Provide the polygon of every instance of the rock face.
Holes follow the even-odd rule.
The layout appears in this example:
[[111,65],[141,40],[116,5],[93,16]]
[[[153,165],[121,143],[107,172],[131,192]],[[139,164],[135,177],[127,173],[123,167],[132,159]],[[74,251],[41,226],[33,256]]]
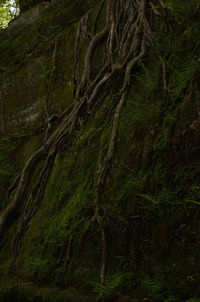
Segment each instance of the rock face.
[[199,228],[200,160],[199,103],[199,47],[200,25],[198,1],[172,1],[166,5],[161,1],[56,0],[52,1],[20,1],[21,15],[11,22],[6,30],[0,32],[0,234],[0,301],[55,301],[95,301],[96,295],[103,294],[102,301],[173,301],[180,302],[200,296],[199,264],[199,251],[200,247]]
[[[22,13],[28,10],[33,7],[39,3],[41,3],[44,1],[40,0],[20,0],[18,1],[19,3],[20,10]],[[51,1],[46,1],[49,2]]]
[[10,38],[14,38],[14,36],[20,35],[18,34],[29,26],[34,24],[39,18],[44,10],[49,7],[48,2],[41,2],[34,6],[25,10],[21,10],[21,14],[15,19],[10,22],[7,31],[9,39]]

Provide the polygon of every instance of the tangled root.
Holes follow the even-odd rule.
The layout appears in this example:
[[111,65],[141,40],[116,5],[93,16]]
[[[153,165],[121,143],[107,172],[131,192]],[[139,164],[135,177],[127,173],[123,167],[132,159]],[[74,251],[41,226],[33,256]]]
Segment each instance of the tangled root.
[[[108,83],[112,84],[113,80],[116,75],[120,75],[122,84],[119,93],[119,97],[112,118],[112,129],[107,152],[98,169],[97,178],[94,184],[96,187],[95,208],[94,215],[91,220],[98,223],[101,229],[102,245],[101,283],[104,284],[104,277],[106,269],[106,235],[105,230],[101,223],[100,211],[102,208],[102,202],[103,192],[113,164],[117,146],[117,139],[121,112],[126,102],[127,97],[130,85],[130,76],[132,71],[135,66],[141,63],[145,55],[152,43],[152,35],[147,12],[152,8],[146,0],[103,0],[97,17],[98,19],[103,6],[107,2],[107,10],[105,24],[104,28],[96,32],[96,26],[97,22],[95,22],[95,33],[93,37],[89,32],[88,27],[88,20],[90,11],[85,15],[81,19],[78,27],[76,39],[73,74],[74,90],[74,103],[59,117],[61,120],[59,127],[48,137],[47,131],[45,143],[30,157],[20,175],[12,186],[12,194],[10,194],[10,203],[0,217],[0,238],[14,213],[18,213],[21,214],[14,240],[11,267],[14,270],[17,257],[20,250],[20,242],[23,235],[29,222],[33,218],[41,204],[44,193],[45,187],[48,181],[56,155],[73,135],[75,130],[80,128],[80,121],[84,116],[84,124],[88,120],[91,114],[95,112],[98,104],[103,102],[102,91],[104,91],[104,95],[109,94],[106,88]],[[26,201],[23,213],[20,213],[25,194],[25,190],[30,182],[33,169],[42,159],[44,162],[39,174],[38,179]],[[95,53],[100,44],[104,44],[104,50],[101,67],[99,68],[98,72],[94,72],[93,63],[95,57]],[[83,71],[79,79],[79,55],[80,51],[79,46],[84,40],[88,45],[84,60]]]

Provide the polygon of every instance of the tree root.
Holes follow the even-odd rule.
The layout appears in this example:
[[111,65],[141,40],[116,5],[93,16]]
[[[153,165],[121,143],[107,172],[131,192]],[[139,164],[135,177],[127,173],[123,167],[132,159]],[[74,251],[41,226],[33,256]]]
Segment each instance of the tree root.
[[67,251],[64,263],[63,272],[63,280],[62,280],[64,285],[66,285],[66,277],[67,265],[70,259],[71,248],[72,240],[72,235],[70,235],[68,244]]
[[101,271],[100,280],[102,285],[104,285],[105,278],[106,264],[106,247],[107,249],[106,238],[105,229],[103,228],[101,232],[102,250],[102,260]]
[[44,192],[45,187],[53,165],[56,153],[56,149],[52,149],[48,156],[46,160],[43,168],[34,187],[33,191],[30,195],[28,200],[24,211],[20,221],[17,227],[17,229],[15,235],[13,248],[13,252],[11,264],[11,270],[14,270],[15,266],[15,262],[19,252],[19,246],[20,240],[22,237],[24,233],[26,227],[29,222],[34,216],[38,209],[41,203]]
[[62,31],[60,34],[59,33],[55,39],[54,48],[52,58],[52,68],[49,82],[48,86],[45,100],[44,105],[44,110],[46,122],[46,129],[44,137],[44,141],[46,141],[50,130],[51,128],[51,117],[49,116],[48,103],[51,91],[52,85],[53,80],[56,68],[55,63],[56,56],[58,45],[58,41],[62,34]]
[[[152,35],[150,25],[145,13],[151,7],[147,5],[147,0],[107,0],[107,6],[106,23],[103,29],[93,35],[94,37],[88,33],[87,21],[88,23],[89,11],[81,20],[77,31],[75,51],[73,77],[74,85],[74,103],[60,116],[57,117],[61,119],[60,126],[48,137],[47,132],[44,145],[37,150],[28,160],[17,181],[12,186],[13,191],[10,203],[0,217],[0,237],[2,237],[4,231],[13,214],[17,212],[20,213],[25,195],[25,191],[30,182],[33,170],[37,163],[43,159],[44,163],[39,173],[38,180],[34,186],[32,191],[28,198],[16,231],[13,247],[13,255],[10,268],[14,269],[16,260],[19,253],[21,240],[28,224],[36,213],[42,201],[44,192],[56,155],[74,134],[74,130],[80,129],[80,124],[84,125],[92,114],[103,100],[103,95],[109,95],[106,84],[112,85],[114,76],[119,75],[122,80],[122,84],[119,94],[118,102],[114,106],[115,109],[113,114],[112,129],[107,152],[98,169],[96,183],[95,212],[91,220],[97,222],[100,227],[101,233],[102,248],[101,283],[104,283],[106,267],[106,242],[105,227],[103,221],[105,213],[103,205],[103,194],[113,163],[116,151],[119,125],[121,112],[126,102],[127,97],[131,80],[131,73],[134,67],[140,64],[152,42]],[[95,56],[95,51],[101,42],[105,47],[105,51],[103,55],[102,65],[96,75],[93,71],[93,63]],[[78,74],[79,68],[79,44],[84,40],[90,40],[85,56],[82,75],[79,80]],[[55,71],[55,56],[57,45],[55,44],[53,55],[53,70],[47,95],[47,100],[51,90],[51,85],[54,69]],[[105,0],[102,0],[101,13]],[[51,122],[52,117],[47,117]],[[103,208],[103,216],[101,213]]]
[[1,109],[0,107],[1,121],[1,130],[4,135],[5,133],[4,121],[3,114],[3,104],[2,93],[0,90],[0,101]]
[[160,54],[159,57],[162,63],[163,77],[163,89],[166,93],[167,89],[167,84],[166,69],[166,65],[164,60],[162,56]]
[[[133,38],[132,45],[132,50],[134,54],[140,48],[139,53],[132,58],[126,65],[124,79],[122,87],[120,91],[120,98],[114,114],[113,121],[112,132],[110,138],[109,145],[107,153],[100,166],[99,172],[97,180],[96,191],[95,205],[96,205],[95,213],[91,220],[93,222],[97,221],[101,229],[103,218],[101,214],[102,210],[102,200],[103,194],[108,176],[112,167],[116,148],[117,138],[120,118],[120,114],[124,105],[125,104],[128,92],[128,88],[130,84],[130,77],[131,71],[136,64],[140,62],[145,54],[147,42],[149,37],[149,26],[145,16],[146,5],[146,1],[142,1],[139,8],[138,19],[135,21],[139,23],[137,23]],[[104,282],[104,276],[106,267],[106,257],[105,252],[106,254],[105,244],[106,246],[105,231],[102,227],[102,255],[101,278],[101,284],[105,283]],[[123,64],[120,67],[121,70],[123,68]],[[126,55],[125,62],[127,59]],[[129,36],[127,39],[129,40]]]

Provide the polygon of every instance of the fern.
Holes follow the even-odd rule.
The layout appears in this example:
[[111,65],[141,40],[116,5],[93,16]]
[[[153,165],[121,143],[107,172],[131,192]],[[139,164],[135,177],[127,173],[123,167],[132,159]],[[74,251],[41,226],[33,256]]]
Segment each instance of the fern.
[[174,102],[177,98],[184,96],[183,95],[185,89],[186,89],[189,82],[193,77],[198,67],[198,64],[196,59],[195,58],[188,62],[180,62],[180,64],[181,66],[173,71],[171,75],[169,85],[168,85],[171,97]]
[[142,197],[148,201],[149,201],[153,204],[155,205],[158,204],[158,201],[152,197],[148,195],[144,194],[135,194]]
[[97,293],[106,294],[118,294],[120,291],[120,287],[121,289],[124,285],[126,283],[132,278],[133,274],[131,273],[118,273],[106,279],[105,284],[106,285],[103,285],[97,282],[89,282],[89,284],[93,286],[93,292]]

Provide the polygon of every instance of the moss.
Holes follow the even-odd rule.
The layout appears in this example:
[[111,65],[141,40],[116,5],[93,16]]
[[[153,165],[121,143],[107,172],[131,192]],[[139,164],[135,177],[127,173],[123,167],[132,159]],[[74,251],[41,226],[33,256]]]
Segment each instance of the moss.
[[[199,21],[196,15],[198,10],[196,1],[190,1],[191,10],[187,4],[177,0],[165,2],[175,9],[168,19],[169,24],[164,24],[166,31],[154,39],[154,46],[143,64],[133,71],[128,99],[121,115],[116,155],[104,193],[102,202],[105,211],[103,221],[106,233],[107,247],[107,269],[108,287],[120,275],[132,274],[127,283],[120,282],[119,293],[128,293],[140,298],[144,295],[160,300],[174,297],[179,302],[199,295],[199,212],[199,96]],[[73,137],[56,157],[40,208],[27,227],[21,245],[16,274],[20,274],[23,284],[16,284],[15,280],[6,281],[1,290],[1,299],[12,299],[14,295],[21,301],[60,301],[64,299],[81,301],[82,297],[74,293],[74,287],[87,292],[92,292],[91,281],[98,286],[101,263],[101,231],[99,226],[91,223],[95,208],[95,193],[98,167],[106,153],[111,132],[113,112],[119,96],[118,90],[120,76],[113,80],[109,95],[97,106],[95,114],[85,124],[81,130],[77,130]],[[8,64],[8,69],[2,78],[7,88],[7,100],[4,111],[5,119],[39,99],[40,117],[32,128],[21,126],[11,131],[11,135],[3,140],[6,145],[1,152],[3,195],[12,177],[19,172],[24,163],[43,141],[44,120],[42,116],[44,101],[52,72],[52,60],[57,35],[62,31],[55,57],[55,68],[50,97],[48,101],[49,113],[60,113],[73,101],[72,69],[74,50],[70,47],[74,43],[78,20],[89,9],[95,7],[90,17],[89,26],[95,31],[95,22],[100,2],[60,1],[57,6],[49,8],[41,17],[34,26],[24,31],[13,40],[8,42],[4,37],[0,45],[6,60],[5,64],[1,61],[2,68]],[[18,221],[15,221],[3,242],[1,253],[1,265],[4,276],[8,273],[12,247],[12,241]],[[103,45],[96,51],[94,59],[96,71],[101,61]],[[86,45],[81,45],[79,63],[81,72]],[[96,25],[99,29],[104,23],[104,9]],[[27,195],[37,178],[38,166],[33,175]],[[164,89],[163,62],[166,68],[166,90]],[[69,287],[69,292],[62,292],[61,287]],[[26,38],[28,45],[22,44]],[[14,58],[8,63],[12,54]],[[81,4],[81,10],[76,9]],[[18,67],[17,60],[21,62]]]
[[83,292],[78,292],[71,288],[67,290],[62,290],[62,291],[55,287],[38,287],[30,282],[22,283],[20,279],[16,280],[13,280],[14,285],[6,285],[1,288],[0,293],[0,301],[8,302],[13,300],[14,297],[15,301],[28,302],[37,302],[35,301],[44,302],[51,301],[60,302],[67,299],[67,301],[72,302],[76,302],[80,301],[91,302],[95,300],[95,295],[86,296]]

